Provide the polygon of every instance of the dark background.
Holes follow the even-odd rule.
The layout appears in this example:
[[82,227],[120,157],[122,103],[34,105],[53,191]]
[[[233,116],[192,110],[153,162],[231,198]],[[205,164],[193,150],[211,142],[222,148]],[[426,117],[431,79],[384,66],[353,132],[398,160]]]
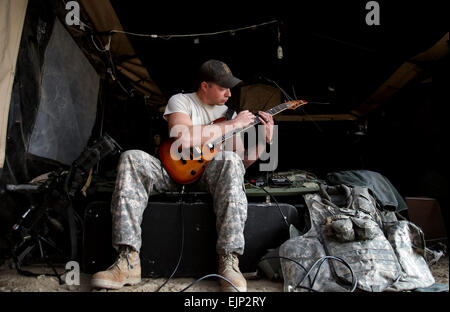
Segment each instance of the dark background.
[[[329,2],[269,2],[243,6],[240,2],[188,4],[157,4],[146,5],[141,1],[125,1],[111,0],[125,31],[163,35],[201,33],[228,30],[276,20],[280,23],[243,31],[199,38],[199,43],[195,44],[193,38],[154,39],[130,36],[130,40],[137,54],[146,66],[152,78],[167,97],[182,91],[195,91],[197,67],[205,60],[215,58],[226,62],[236,76],[247,82],[261,82],[260,75],[274,80],[291,95],[311,101],[330,103],[330,105],[311,104],[304,107],[302,114],[348,113],[376,90],[403,62],[434,45],[448,30],[445,24],[444,7],[433,2],[412,5],[406,2],[379,1],[381,26],[368,26],[365,21],[367,1]],[[352,122],[278,122],[280,139],[280,158],[279,169],[299,168],[311,171],[320,175],[333,170],[361,168],[375,170],[387,175],[405,196],[418,194],[419,176],[430,170],[444,173],[443,147],[448,99],[445,89],[448,82],[448,55],[443,61],[429,65],[421,76],[367,116],[369,122],[366,136],[354,136],[356,125]],[[278,26],[281,34],[280,41],[285,57],[281,60],[276,58],[278,43],[277,34]],[[410,178],[411,173],[417,178],[415,183]],[[336,92],[330,92],[328,86],[333,86]]]
[[[236,75],[248,83],[261,82],[260,75],[274,80],[292,96],[305,99],[331,105],[309,104],[299,114],[348,113],[368,97],[404,62],[434,45],[448,30],[445,5],[433,1],[415,4],[399,1],[380,1],[380,26],[368,26],[365,21],[367,1],[330,2],[326,1],[257,3],[243,7],[241,2],[186,4],[171,4],[145,5],[140,1],[126,1],[111,0],[125,31],[163,35],[202,33],[228,30],[275,20],[279,23],[240,32],[198,38],[200,43],[194,44],[194,38],[153,39],[130,36],[130,41],[152,77],[167,97],[182,91],[186,92],[195,91],[197,67],[205,60],[213,58],[225,61]],[[448,56],[438,62],[426,64],[422,74],[365,117],[368,127],[364,136],[355,135],[357,123],[349,121],[311,122],[279,122],[279,170],[296,168],[309,171],[323,178],[329,172],[339,170],[365,169],[379,172],[387,177],[403,196],[429,196],[440,200],[446,214],[449,189],[447,163],[448,155],[445,150],[449,99],[447,90],[449,83]],[[260,174],[257,164],[247,170],[248,177]],[[284,57],[281,61],[276,56],[278,44],[283,47]],[[154,122],[164,135],[166,124]],[[146,125],[141,127],[142,133],[146,133]],[[276,36],[280,29],[280,43]],[[329,86],[335,88],[334,92],[329,91]]]

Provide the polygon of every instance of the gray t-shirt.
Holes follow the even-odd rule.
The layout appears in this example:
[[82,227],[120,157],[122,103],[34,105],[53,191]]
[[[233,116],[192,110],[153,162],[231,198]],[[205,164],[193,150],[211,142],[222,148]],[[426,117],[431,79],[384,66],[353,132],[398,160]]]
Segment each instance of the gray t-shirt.
[[[177,112],[186,113],[191,119],[193,125],[205,125],[209,124],[217,119],[225,116],[228,109],[227,105],[208,105],[203,103],[198,96],[194,91],[193,93],[179,93],[172,96],[169,100],[167,105],[163,116],[166,121],[167,119],[167,115]],[[233,119],[236,115],[236,113],[233,113]]]

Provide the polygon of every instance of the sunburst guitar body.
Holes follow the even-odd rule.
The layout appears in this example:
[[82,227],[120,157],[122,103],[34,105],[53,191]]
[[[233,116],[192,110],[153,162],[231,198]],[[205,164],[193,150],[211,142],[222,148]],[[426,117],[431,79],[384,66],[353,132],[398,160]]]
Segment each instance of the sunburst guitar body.
[[[198,180],[202,175],[206,169],[208,164],[220,151],[221,143],[238,133],[258,124],[259,120],[255,117],[255,122],[238,131],[226,134],[220,139],[202,146],[195,146],[187,148],[182,148],[176,138],[172,138],[162,143],[160,147],[159,154],[160,159],[164,167],[170,176],[176,183],[183,184],[190,184]],[[286,109],[295,109],[307,103],[305,100],[296,100],[283,103],[267,111],[272,115],[277,114]],[[223,117],[216,120],[211,124],[219,123],[227,119]]]

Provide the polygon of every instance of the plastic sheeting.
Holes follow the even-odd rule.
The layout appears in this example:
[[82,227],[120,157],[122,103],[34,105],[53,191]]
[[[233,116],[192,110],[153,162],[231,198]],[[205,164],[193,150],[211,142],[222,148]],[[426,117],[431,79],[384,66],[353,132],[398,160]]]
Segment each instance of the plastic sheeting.
[[90,136],[95,121],[99,86],[99,77],[95,70],[60,22],[56,20],[51,38],[45,53],[44,64],[42,74],[41,94],[39,108],[29,147],[29,152],[34,155],[58,161],[65,164],[69,164],[78,157],[86,145]]
[[0,3],[0,168],[3,168],[5,158],[6,138],[9,109],[17,59],[22,31],[28,0],[1,0]]
[[[75,65],[80,67],[79,60],[70,56],[81,53],[80,48],[73,41],[71,37],[58,53],[63,54],[53,66],[59,68],[53,71],[53,84],[57,86],[57,94],[44,84],[49,77],[45,78],[48,67],[50,53],[56,53],[49,45],[55,29],[60,26],[62,33],[66,31],[63,24],[56,26],[56,17],[51,5],[48,1],[29,1],[23,27],[13,86],[8,118],[4,168],[0,171],[0,187],[5,183],[24,183],[39,175],[67,165],[58,160],[70,159],[67,154],[76,154],[73,159],[81,153],[81,147],[77,154],[71,145],[80,146],[87,143],[85,131],[92,131],[91,121],[95,116],[96,109],[91,106],[88,110],[85,103],[76,102],[87,97],[83,94],[93,88],[99,87],[89,83],[89,79],[80,75],[81,69],[73,68],[74,72],[72,77],[67,77],[67,66]],[[61,117],[65,127],[70,128],[72,132],[56,128],[62,123],[56,119]],[[37,140],[45,131],[49,136],[44,140]],[[62,156],[56,152],[65,148],[69,150]],[[81,55],[82,62],[89,68],[90,63]],[[61,101],[56,99],[59,95],[63,97]],[[93,101],[97,104],[97,95]],[[43,98],[49,98],[45,104]],[[42,146],[33,146],[33,144],[42,144]],[[85,83],[81,87],[76,84]],[[37,154],[31,154],[32,149]],[[0,199],[0,211],[2,205]]]

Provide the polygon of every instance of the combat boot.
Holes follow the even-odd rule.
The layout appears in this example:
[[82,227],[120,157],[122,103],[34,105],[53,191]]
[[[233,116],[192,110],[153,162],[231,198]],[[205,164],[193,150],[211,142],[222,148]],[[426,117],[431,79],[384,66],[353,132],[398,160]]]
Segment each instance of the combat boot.
[[122,247],[120,251],[119,255],[115,263],[108,268],[107,270],[99,272],[93,275],[91,281],[91,286],[94,288],[119,289],[126,285],[134,285],[140,283],[141,279],[141,269],[139,253],[128,247]]
[[[219,255],[219,270],[218,274],[226,278],[236,287],[238,291],[243,292],[247,292],[247,284],[246,280],[242,274],[239,269],[239,261],[237,255],[233,253],[223,255]],[[220,278],[220,283],[222,291],[229,292],[236,292],[236,289],[226,281]]]

